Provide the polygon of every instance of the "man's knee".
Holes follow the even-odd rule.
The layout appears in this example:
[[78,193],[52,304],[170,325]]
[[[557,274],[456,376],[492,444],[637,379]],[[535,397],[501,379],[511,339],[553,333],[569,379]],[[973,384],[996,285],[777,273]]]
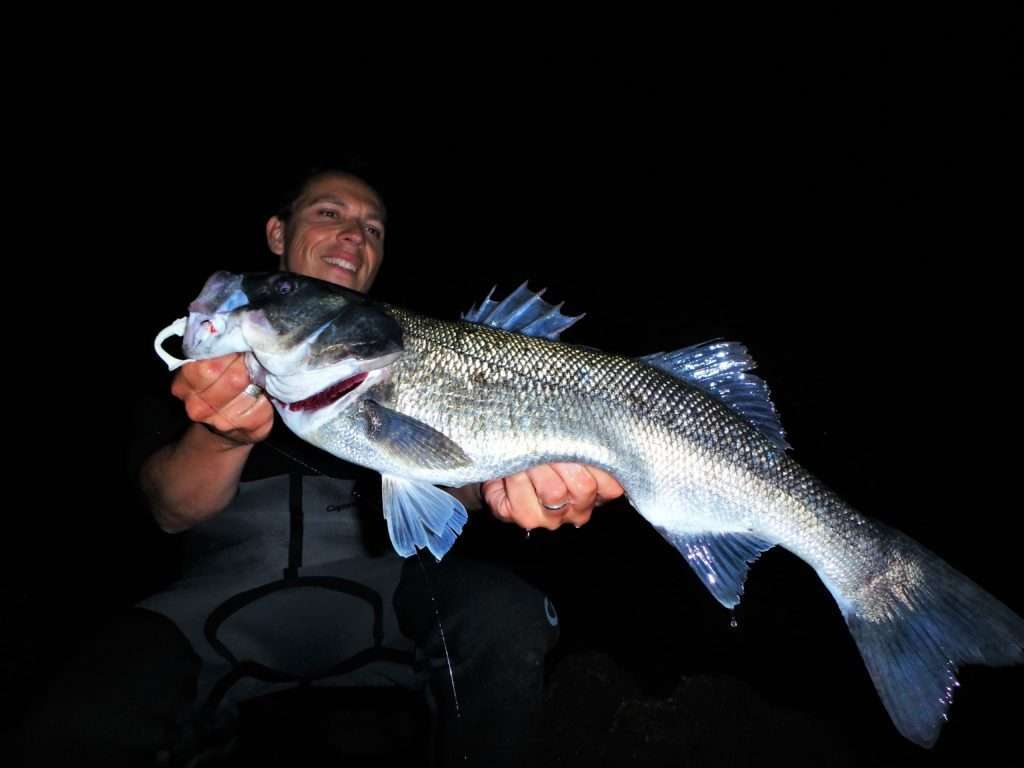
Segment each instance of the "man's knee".
[[395,597],[396,609],[403,630],[422,646],[426,637],[437,634],[439,619],[447,636],[447,642],[464,652],[475,653],[487,648],[500,655],[517,656],[541,664],[544,656],[554,645],[558,636],[558,618],[554,607],[544,593],[508,570],[488,563],[455,559],[436,563],[425,557],[421,560],[413,556],[405,563],[401,583]]
[[28,714],[24,730],[25,751],[31,762],[32,755],[51,757],[124,755],[154,751],[173,741],[176,728],[194,698],[200,663],[182,632],[164,616],[140,609],[133,609],[106,622],[84,642],[54,674]]

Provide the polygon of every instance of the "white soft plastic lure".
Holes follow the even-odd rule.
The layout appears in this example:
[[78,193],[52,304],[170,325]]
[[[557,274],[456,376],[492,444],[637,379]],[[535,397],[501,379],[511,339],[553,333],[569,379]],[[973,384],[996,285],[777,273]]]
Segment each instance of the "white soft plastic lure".
[[180,337],[184,336],[188,318],[183,317],[176,320],[161,331],[157,336],[154,342],[154,347],[157,354],[160,358],[167,366],[171,372],[188,363],[195,362],[191,359],[180,359],[173,356],[164,349],[163,345],[166,340],[175,336]]

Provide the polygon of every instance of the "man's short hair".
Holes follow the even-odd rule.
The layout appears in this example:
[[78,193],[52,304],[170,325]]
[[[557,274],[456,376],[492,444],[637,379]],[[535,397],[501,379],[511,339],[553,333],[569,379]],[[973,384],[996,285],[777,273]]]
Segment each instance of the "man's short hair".
[[286,223],[293,213],[295,204],[311,184],[323,178],[333,176],[346,176],[358,179],[371,188],[383,202],[380,173],[369,161],[359,156],[346,158],[344,163],[324,163],[306,166],[299,170],[290,174],[281,188],[283,192],[277,200],[272,213]]

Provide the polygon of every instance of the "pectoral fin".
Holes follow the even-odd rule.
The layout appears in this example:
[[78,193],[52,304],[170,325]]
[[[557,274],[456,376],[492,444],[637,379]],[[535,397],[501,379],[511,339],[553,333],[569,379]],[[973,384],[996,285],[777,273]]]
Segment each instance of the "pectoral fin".
[[364,404],[367,421],[368,434],[382,449],[396,457],[418,467],[433,469],[443,469],[469,465],[471,461],[460,446],[445,435],[424,423],[381,405],[368,399]]

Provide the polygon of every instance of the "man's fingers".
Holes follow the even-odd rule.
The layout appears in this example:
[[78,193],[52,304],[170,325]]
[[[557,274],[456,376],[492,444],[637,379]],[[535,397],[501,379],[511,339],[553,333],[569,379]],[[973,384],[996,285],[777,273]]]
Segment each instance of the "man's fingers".
[[597,483],[597,503],[600,504],[616,499],[624,495],[625,491],[621,484],[610,474],[596,467],[589,466],[585,468]]
[[578,527],[588,522],[596,505],[621,496],[624,492],[620,484],[609,474],[594,467],[565,462],[538,466],[505,478],[489,481],[482,485],[482,493],[485,501],[498,519],[514,523],[528,530],[540,527],[554,530],[566,522]]
[[492,511],[493,515],[505,522],[512,522],[511,511],[505,486],[504,478],[499,478],[484,482],[481,486],[481,494],[484,501]]
[[592,509],[597,501],[597,493],[598,485],[596,480],[586,467],[579,464],[558,462],[549,466],[557,475],[566,492],[571,505],[578,510]]
[[236,353],[191,364],[180,368],[172,383],[172,394],[183,400],[187,414],[192,421],[205,424],[217,432],[239,443],[250,443],[265,439],[273,426],[273,408],[266,396],[252,384],[242,354]]
[[243,391],[222,411],[230,421],[239,427],[245,428],[257,426],[273,414],[273,408],[267,397],[262,395],[254,396]]
[[538,527],[543,527],[552,529],[557,528],[560,522],[548,519],[544,512],[540,498],[529,473],[521,472],[504,479],[512,518],[519,526],[528,530]]
[[541,465],[528,469],[525,473],[533,487],[534,494],[539,504],[549,510],[560,509],[574,501],[566,483],[556,470],[556,465]]
[[184,400],[192,393],[202,395],[203,400],[217,410],[231,402],[251,382],[241,353],[236,353],[231,355],[196,362],[182,367],[177,373],[172,384],[172,394]]

